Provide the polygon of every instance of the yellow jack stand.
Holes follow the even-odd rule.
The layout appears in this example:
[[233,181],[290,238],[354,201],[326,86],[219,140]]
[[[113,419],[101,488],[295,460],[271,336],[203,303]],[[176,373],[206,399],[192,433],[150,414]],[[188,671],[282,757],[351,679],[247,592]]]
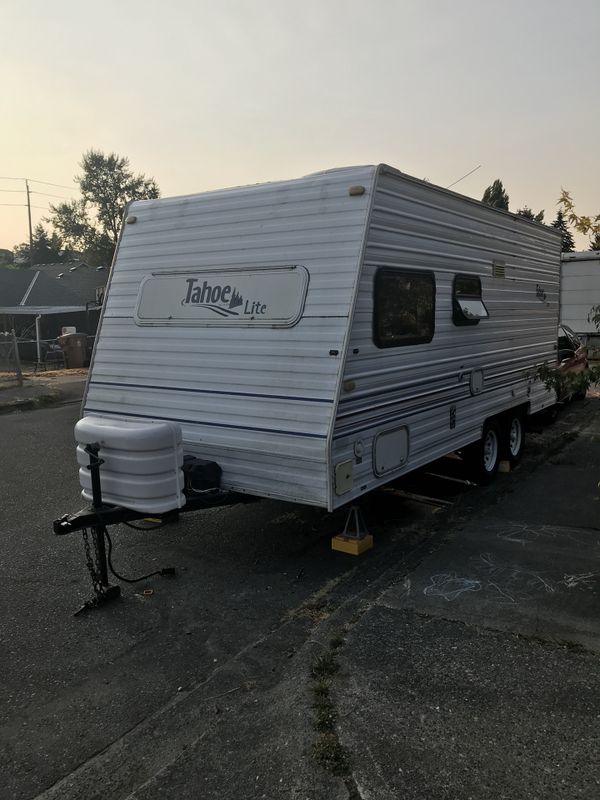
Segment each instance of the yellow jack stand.
[[331,542],[331,549],[353,555],[359,555],[373,547],[373,539],[372,535],[368,533],[362,514],[358,506],[352,506],[349,510],[343,533],[332,537]]

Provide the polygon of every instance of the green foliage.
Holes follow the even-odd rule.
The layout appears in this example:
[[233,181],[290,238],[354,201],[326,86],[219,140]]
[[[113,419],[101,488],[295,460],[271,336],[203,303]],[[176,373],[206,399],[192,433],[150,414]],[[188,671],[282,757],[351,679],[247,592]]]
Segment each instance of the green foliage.
[[92,149],[84,154],[81,163],[82,174],[74,178],[81,191],[81,199],[50,206],[49,220],[69,247],[83,252],[86,259],[91,265],[107,264],[111,262],[114,249],[117,243],[123,215],[129,201],[143,199],[152,199],[161,196],[155,180],[142,174],[134,174],[130,168],[128,159],[114,153],[106,154]]
[[536,214],[526,205],[521,209],[517,209],[517,214],[522,216],[527,219],[540,223],[543,223],[544,217],[544,209]]
[[550,224],[561,232],[562,242],[561,246],[562,252],[573,252],[575,249],[575,243],[572,235],[570,232],[562,210],[559,209],[555,220]]
[[0,249],[0,266],[9,266],[9,267],[13,266],[14,257],[12,251],[7,249]]
[[84,259],[92,266],[106,265],[111,263],[115,245],[107,234],[98,228],[90,214],[85,200],[81,199],[61,203],[56,206],[51,206],[52,215],[50,219],[53,225],[62,235],[70,247],[83,253]]
[[593,235],[590,241],[589,249],[592,251],[600,251],[600,230]]
[[482,202],[496,208],[507,210],[509,209],[509,197],[504,188],[502,182],[497,178],[485,191],[482,198]]
[[30,253],[30,243],[26,242],[16,246],[14,250],[14,261],[18,266],[25,267],[31,266],[31,254],[33,257],[33,265],[38,264],[44,264],[58,262],[62,261],[64,257],[61,238],[54,232],[50,235],[41,223],[35,227],[32,236],[32,253]]
[[575,207],[574,202],[569,192],[565,189],[561,189],[561,194],[558,203],[566,218],[568,223],[574,227],[577,231],[585,235],[589,235],[594,239],[600,232],[600,214],[594,216],[578,215],[575,211]]
[[313,666],[311,673],[313,679],[318,680],[332,675],[339,670],[339,666],[332,652],[327,652],[319,657]]
[[348,774],[350,770],[348,753],[340,743],[338,738],[334,732],[322,732],[313,745],[313,755],[318,764],[325,770],[337,776],[343,776]]
[[558,400],[562,401],[574,396],[584,396],[590,386],[600,381],[600,367],[589,367],[578,373],[561,371],[553,365],[545,364],[537,367],[528,377],[539,380],[550,390],[555,392]]

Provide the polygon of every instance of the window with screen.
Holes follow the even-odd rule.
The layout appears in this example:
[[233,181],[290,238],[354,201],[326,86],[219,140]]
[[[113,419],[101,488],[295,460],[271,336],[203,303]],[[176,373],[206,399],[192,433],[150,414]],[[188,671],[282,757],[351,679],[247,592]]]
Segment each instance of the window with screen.
[[453,293],[453,321],[455,325],[463,326],[468,325],[477,325],[481,319],[489,318],[489,314],[485,305],[482,300],[482,294],[481,281],[479,277],[466,275],[456,275],[454,280]]
[[430,342],[434,336],[435,318],[435,279],[432,273],[382,268],[376,273],[374,299],[374,339],[377,346],[382,348],[403,346]]

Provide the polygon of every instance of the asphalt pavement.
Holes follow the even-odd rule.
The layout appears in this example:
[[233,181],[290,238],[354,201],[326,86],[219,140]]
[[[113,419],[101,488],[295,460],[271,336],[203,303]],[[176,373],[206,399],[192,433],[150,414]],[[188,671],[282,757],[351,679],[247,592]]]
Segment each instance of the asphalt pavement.
[[[570,408],[574,437],[555,452],[541,451],[520,474],[518,469],[496,497],[469,514],[457,509],[445,534],[438,536],[434,550],[382,592],[348,633],[339,657],[342,669],[336,688],[339,740],[352,756],[352,776],[360,797],[440,800],[600,798],[600,513],[600,421],[595,414],[575,421],[578,406]],[[588,401],[582,417],[598,402]]]
[[[376,548],[359,559],[330,551],[330,537],[342,529],[345,516],[270,501],[197,513],[159,531],[115,530],[114,566],[126,576],[174,565],[178,576],[125,585],[119,602],[73,619],[72,612],[91,594],[80,534],[53,537],[51,519],[81,507],[72,432],[79,411],[75,405],[6,415],[0,419],[3,557],[0,568],[3,667],[0,683],[1,798],[222,798],[471,798],[597,797],[597,634],[595,486],[597,399],[571,408],[555,426],[532,437],[529,456],[518,470],[483,490],[456,482],[456,465],[441,467],[394,492],[373,493],[364,504]],[[494,601],[492,582],[513,599]],[[514,575],[520,568],[535,572],[539,580]]]

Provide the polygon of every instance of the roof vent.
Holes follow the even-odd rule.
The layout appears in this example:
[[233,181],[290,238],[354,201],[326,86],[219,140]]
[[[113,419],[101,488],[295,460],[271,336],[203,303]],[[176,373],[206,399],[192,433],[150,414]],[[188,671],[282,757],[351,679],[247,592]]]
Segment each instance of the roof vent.
[[498,260],[494,260],[492,266],[492,276],[495,278],[502,278],[502,279],[506,277],[506,265],[504,261]]

